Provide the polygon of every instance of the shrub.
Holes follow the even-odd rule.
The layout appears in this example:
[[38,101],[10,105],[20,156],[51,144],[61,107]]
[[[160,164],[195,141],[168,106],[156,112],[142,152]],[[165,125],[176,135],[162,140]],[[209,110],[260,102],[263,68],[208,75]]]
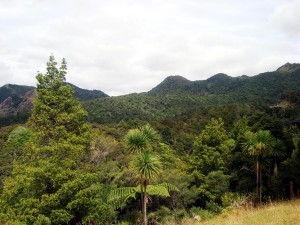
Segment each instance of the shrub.
[[204,220],[212,218],[214,215],[215,214],[207,210],[203,209],[199,207],[193,207],[190,209],[190,213],[193,218],[198,215],[199,217],[200,215],[201,220]]

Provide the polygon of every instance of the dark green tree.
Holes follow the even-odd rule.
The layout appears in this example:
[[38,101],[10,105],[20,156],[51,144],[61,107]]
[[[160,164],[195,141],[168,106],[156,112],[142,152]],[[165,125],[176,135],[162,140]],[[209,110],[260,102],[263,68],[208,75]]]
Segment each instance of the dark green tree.
[[228,133],[225,129],[223,120],[221,118],[217,119],[213,119],[205,127],[200,134],[196,139],[194,143],[193,152],[190,159],[192,165],[192,169],[197,171],[205,175],[209,174],[211,171],[226,170],[226,166],[229,161],[231,156],[231,152],[235,146],[235,140],[231,139]]
[[0,218],[4,221],[18,221],[28,224],[73,224],[90,219],[92,221],[101,221],[101,211],[95,213],[95,209],[102,209],[102,215],[105,210],[105,221],[109,221],[113,215],[113,211],[106,202],[105,195],[95,198],[95,190],[102,191],[106,189],[96,184],[97,176],[89,172],[87,161],[90,149],[91,133],[90,127],[86,123],[86,118],[87,114],[83,109],[80,104],[73,96],[73,91],[70,85],[64,85],[67,68],[64,58],[59,69],[52,55],[47,64],[47,65],[47,70],[45,74],[39,73],[36,78],[38,82],[37,87],[38,95],[34,102],[34,106],[32,114],[29,120],[29,125],[32,131],[32,136],[24,149],[25,159],[15,165],[13,171],[12,176],[5,180],[2,196],[3,206],[1,210]]

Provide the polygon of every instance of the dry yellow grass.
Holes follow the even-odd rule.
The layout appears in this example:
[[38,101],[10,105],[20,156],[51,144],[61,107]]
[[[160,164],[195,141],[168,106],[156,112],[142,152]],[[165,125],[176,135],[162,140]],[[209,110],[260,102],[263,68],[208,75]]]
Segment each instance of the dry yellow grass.
[[300,199],[297,200],[279,203],[275,203],[260,207],[251,209],[236,210],[226,214],[222,214],[217,216],[212,219],[206,221],[196,222],[190,219],[183,222],[182,225],[300,225]]

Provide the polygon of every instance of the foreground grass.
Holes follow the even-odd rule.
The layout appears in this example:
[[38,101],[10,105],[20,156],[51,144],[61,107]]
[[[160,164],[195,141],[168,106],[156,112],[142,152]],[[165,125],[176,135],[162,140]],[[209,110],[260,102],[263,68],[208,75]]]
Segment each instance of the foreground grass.
[[232,212],[219,215],[209,220],[199,222],[191,221],[193,220],[188,220],[182,223],[184,225],[293,225],[300,224],[300,199],[297,200],[279,203],[270,204],[256,208],[248,209],[243,209],[232,211]]

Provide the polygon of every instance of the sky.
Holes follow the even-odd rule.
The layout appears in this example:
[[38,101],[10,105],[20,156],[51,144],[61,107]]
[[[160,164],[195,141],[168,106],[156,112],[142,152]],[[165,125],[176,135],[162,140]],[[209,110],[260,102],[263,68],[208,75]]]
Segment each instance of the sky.
[[67,81],[82,88],[100,90],[111,96],[115,96],[148,91],[157,85],[170,75],[180,75],[190,80],[204,80],[215,74],[222,72],[234,77],[242,75],[254,76],[262,72],[273,71],[285,63],[300,63],[300,0],[182,0],[28,0],[0,0],[0,87],[8,83],[23,85],[36,85],[35,77],[38,71],[45,72],[46,64],[51,53],[60,64],[62,58],[67,59],[68,67]]

